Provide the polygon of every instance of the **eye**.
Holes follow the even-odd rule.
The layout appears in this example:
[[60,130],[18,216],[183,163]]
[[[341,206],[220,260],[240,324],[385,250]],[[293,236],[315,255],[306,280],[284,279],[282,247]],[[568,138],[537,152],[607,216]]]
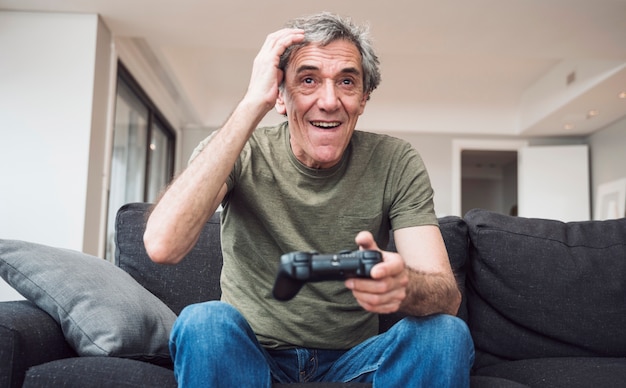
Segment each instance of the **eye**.
[[314,80],[312,77],[307,77],[303,79],[303,83],[309,85],[314,84],[315,81]]
[[354,77],[348,77],[340,80],[339,85],[343,88],[347,90],[352,90],[358,87],[359,83]]

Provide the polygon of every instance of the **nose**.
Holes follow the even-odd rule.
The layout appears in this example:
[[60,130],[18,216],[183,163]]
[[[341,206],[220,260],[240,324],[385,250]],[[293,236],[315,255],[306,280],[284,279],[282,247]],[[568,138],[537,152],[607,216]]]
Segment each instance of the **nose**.
[[328,111],[332,111],[337,110],[340,104],[339,97],[336,89],[336,85],[331,81],[325,82],[321,88],[319,88],[318,106],[321,110]]

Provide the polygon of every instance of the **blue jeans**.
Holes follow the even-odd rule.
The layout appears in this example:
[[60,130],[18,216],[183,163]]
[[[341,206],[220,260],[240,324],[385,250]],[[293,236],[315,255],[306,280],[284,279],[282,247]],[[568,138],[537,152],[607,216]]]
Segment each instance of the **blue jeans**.
[[438,315],[421,318],[408,317],[402,320],[385,333],[371,338],[349,350],[325,350],[300,348],[276,351],[264,349],[258,342],[248,323],[235,308],[225,303],[214,301],[190,305],[182,311],[172,330],[170,341],[170,349],[174,362],[175,374],[179,387],[271,387],[272,383],[314,382],[372,382],[374,387],[407,387],[411,386],[434,387],[469,387],[469,373],[474,357],[474,349],[468,328],[462,320],[448,315]]

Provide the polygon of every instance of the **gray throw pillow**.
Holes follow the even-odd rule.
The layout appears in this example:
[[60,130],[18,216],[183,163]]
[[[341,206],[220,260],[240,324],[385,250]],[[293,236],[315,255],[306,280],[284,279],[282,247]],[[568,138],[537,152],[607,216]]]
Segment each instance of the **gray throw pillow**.
[[68,342],[80,356],[113,356],[145,360],[160,363],[169,360],[168,340],[170,331],[176,316],[165,304],[141,286],[128,274],[114,265],[102,259],[75,251],[15,240],[0,240],[0,276],[21,294],[50,315],[59,323]]

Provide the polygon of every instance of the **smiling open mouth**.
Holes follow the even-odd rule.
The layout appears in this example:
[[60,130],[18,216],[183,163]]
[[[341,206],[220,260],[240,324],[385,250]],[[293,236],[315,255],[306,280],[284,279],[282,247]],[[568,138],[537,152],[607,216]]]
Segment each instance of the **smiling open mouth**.
[[311,124],[316,127],[325,129],[329,129],[339,127],[337,126],[341,125],[341,122],[328,122],[312,121]]

